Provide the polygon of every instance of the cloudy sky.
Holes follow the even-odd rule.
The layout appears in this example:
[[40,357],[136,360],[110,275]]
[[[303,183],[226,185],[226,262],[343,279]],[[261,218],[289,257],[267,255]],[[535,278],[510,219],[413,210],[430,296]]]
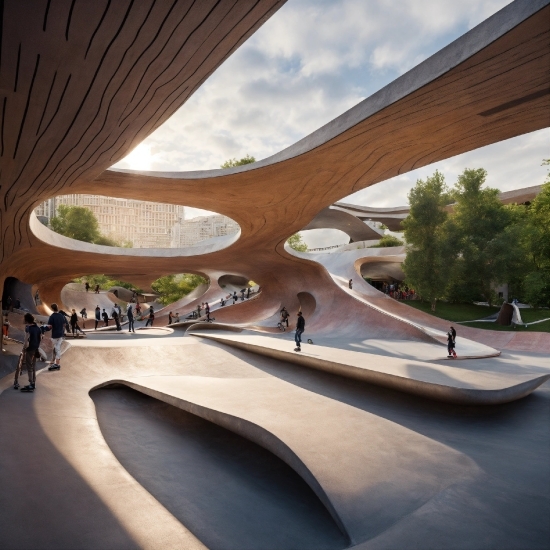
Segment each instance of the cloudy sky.
[[[222,65],[179,111],[117,166],[123,168],[154,170],[192,170],[218,168],[226,159],[251,154],[258,160],[270,156],[302,138],[372,94],[506,5],[508,0],[326,0],[289,0],[282,8]],[[417,180],[439,168],[450,184],[465,167],[485,167],[488,171],[488,185],[506,190],[540,184],[544,179],[547,169],[541,166],[542,159],[549,156],[550,133],[548,129],[480,149],[398,177],[341,199],[350,202],[380,207],[407,204],[407,192]]]

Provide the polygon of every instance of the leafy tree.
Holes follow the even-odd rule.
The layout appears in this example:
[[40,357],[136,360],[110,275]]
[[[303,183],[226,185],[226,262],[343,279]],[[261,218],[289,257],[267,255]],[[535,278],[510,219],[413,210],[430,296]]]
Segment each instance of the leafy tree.
[[398,238],[389,234],[385,234],[380,240],[378,244],[370,246],[369,248],[375,248],[396,247],[403,246],[405,243]]
[[70,238],[86,242],[94,243],[101,235],[99,229],[98,222],[91,210],[85,207],[75,206],[60,205],[56,216],[51,219],[50,223],[51,227],[54,231]]
[[235,158],[227,160],[221,166],[222,169],[234,167],[248,164],[256,162],[256,158],[247,154],[246,156],[240,159],[239,160]]
[[73,280],[73,282],[82,283],[88,282],[93,289],[98,283],[101,290],[108,290],[115,286],[119,286],[131,290],[135,290],[139,293],[143,291],[139,288],[135,287],[135,285],[128,283],[124,281],[113,279],[106,275],[102,274],[97,274],[95,275],[88,275],[77,278]]
[[456,201],[453,213],[446,228],[456,255],[448,297],[455,300],[471,302],[482,297],[491,304],[495,299],[493,287],[508,280],[511,274],[511,266],[521,264],[521,250],[509,244],[510,235],[514,233],[511,229],[516,214],[513,209],[504,207],[499,199],[499,190],[490,188],[481,189],[487,174],[484,169],[465,169],[458,179],[453,195]]
[[198,275],[190,274],[183,274],[179,275],[171,275],[163,276],[151,284],[152,289],[160,295],[158,301],[164,305],[168,305],[180,299],[184,296],[188,294],[198,286],[207,282],[204,278]]
[[98,222],[93,212],[89,208],[77,206],[59,205],[57,215],[50,220],[50,226],[55,232],[74,239],[86,242],[108,246],[132,248],[132,241],[126,241],[120,242],[115,239],[101,234]]
[[445,224],[448,215],[444,208],[449,201],[449,193],[443,175],[437,171],[433,175],[423,180],[418,180],[415,187],[411,190],[408,196],[410,208],[409,215],[402,223],[407,244],[407,255],[403,265],[407,284],[416,290],[421,297],[431,302],[431,310],[435,312],[437,299],[444,296],[453,261],[453,251],[445,232]]
[[[527,260],[526,265],[528,272],[523,281],[523,296],[526,302],[536,307],[543,306],[550,306],[550,175],[549,175],[539,194],[526,209],[526,222],[523,226],[524,230],[524,236],[523,243],[527,252]],[[550,164],[550,160],[545,160],[543,164]]]
[[302,236],[298,233],[291,235],[287,240],[287,244],[288,243],[290,247],[299,252],[303,252],[307,251],[308,247],[306,243],[302,240]]

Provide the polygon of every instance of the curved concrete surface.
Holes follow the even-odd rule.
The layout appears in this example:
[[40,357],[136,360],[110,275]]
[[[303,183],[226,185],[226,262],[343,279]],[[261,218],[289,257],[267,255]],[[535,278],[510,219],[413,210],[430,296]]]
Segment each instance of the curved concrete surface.
[[329,207],[322,210],[308,225],[303,228],[303,230],[320,229],[327,229],[325,228],[337,229],[347,234],[350,238],[350,242],[362,241],[381,238],[383,231],[374,229],[361,221],[355,216],[348,213],[332,207]]
[[259,335],[231,334],[217,332],[207,332],[203,330],[195,335],[252,352],[350,378],[435,400],[466,405],[494,405],[510,402],[527,396],[549,379],[550,375],[517,375],[490,373],[481,373],[417,361],[399,359],[317,345],[304,345],[301,353],[293,352],[291,342]]

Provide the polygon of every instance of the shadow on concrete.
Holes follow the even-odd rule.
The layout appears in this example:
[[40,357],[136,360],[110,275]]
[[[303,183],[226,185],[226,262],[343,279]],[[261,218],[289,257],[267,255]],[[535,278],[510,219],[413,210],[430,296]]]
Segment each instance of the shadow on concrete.
[[112,451],[132,476],[209,548],[250,550],[273,549],[338,549],[347,547],[346,539],[309,486],[285,463],[261,447],[227,430],[189,413],[128,388],[111,387],[92,392],[100,428]]
[[[478,548],[545,548],[550,537],[550,488],[547,483],[550,478],[550,383],[545,383],[532,394],[521,400],[506,404],[491,406],[463,406],[433,401],[265,357],[233,348],[230,353],[267,373],[302,388],[382,417],[457,450],[474,460],[484,470],[474,483],[460,484],[445,491],[371,541],[367,548]],[[426,545],[427,540],[433,541],[434,546]]]
[[137,544],[94,491],[52,444],[35,416],[33,404],[36,394],[23,394],[8,387],[0,396],[0,485],[0,547],[4,549],[82,549],[115,548],[126,549],[139,548]]

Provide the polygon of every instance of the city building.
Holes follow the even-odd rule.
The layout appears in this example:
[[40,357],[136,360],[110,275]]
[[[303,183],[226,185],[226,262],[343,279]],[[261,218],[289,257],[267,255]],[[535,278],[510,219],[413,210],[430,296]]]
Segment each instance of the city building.
[[182,215],[173,226],[171,232],[171,241],[170,246],[174,248],[179,248],[191,246],[201,241],[214,237],[228,235],[236,233],[239,229],[239,225],[233,220],[227,216],[216,214],[206,216],[202,216],[187,220]]
[[60,205],[76,206],[86,207],[92,210],[97,219],[101,233],[118,241],[130,241],[134,248],[170,248],[171,234],[171,229],[178,220],[185,218],[185,207],[178,205],[118,198],[87,194],[71,194],[56,197],[44,202],[35,209],[36,214],[44,223],[50,220],[57,212]]

